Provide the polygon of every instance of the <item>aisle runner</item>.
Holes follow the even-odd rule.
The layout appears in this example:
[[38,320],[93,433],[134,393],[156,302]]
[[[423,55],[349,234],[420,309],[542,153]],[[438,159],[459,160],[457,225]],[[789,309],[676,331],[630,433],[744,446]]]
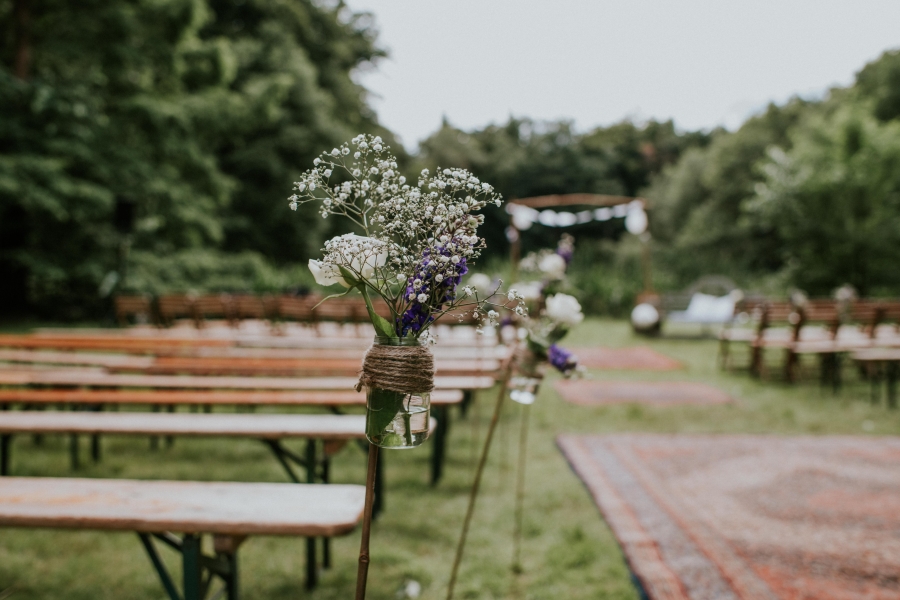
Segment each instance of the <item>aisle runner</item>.
[[720,436],[624,434],[603,436],[562,435],[556,442],[590,491],[622,547],[632,569],[652,600],[766,600],[884,600],[900,598],[900,440],[891,438],[835,437]]
[[633,403],[667,405],[680,404],[721,404],[731,402],[731,398],[721,390],[702,383],[684,382],[601,381],[595,380],[559,380],[555,386],[559,394],[568,402],[584,405],[598,405],[624,403]]
[[578,356],[579,364],[588,368],[615,370],[675,370],[683,368],[683,364],[676,360],[645,346],[621,348],[592,347],[572,348],[573,352]]

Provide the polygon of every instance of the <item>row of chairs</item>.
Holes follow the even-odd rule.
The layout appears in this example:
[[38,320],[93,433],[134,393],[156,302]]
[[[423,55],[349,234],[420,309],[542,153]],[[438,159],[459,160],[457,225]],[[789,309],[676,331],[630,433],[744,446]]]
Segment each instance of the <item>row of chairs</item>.
[[900,300],[862,299],[846,302],[829,299],[812,299],[797,303],[786,301],[748,300],[736,305],[734,324],[720,332],[720,360],[723,367],[729,366],[731,343],[747,343],[750,348],[749,369],[753,375],[762,375],[765,369],[764,352],[767,348],[785,349],[784,377],[789,381],[795,380],[797,363],[801,354],[828,355],[861,347],[891,346],[900,343]]
[[[201,295],[187,294],[169,294],[155,297],[140,295],[121,295],[114,298],[116,316],[121,326],[125,326],[134,321],[156,324],[163,327],[170,326],[178,319],[191,319],[197,328],[202,328],[206,320],[225,320],[234,326],[244,319],[267,320],[271,322],[290,321],[315,324],[319,322],[364,323],[370,319],[362,297],[333,298],[319,305],[323,297],[313,294],[304,296],[236,294],[221,293]],[[389,319],[391,315],[389,307],[380,300],[374,303],[377,314]],[[468,314],[464,319],[450,319],[446,322],[474,323],[474,319]]]

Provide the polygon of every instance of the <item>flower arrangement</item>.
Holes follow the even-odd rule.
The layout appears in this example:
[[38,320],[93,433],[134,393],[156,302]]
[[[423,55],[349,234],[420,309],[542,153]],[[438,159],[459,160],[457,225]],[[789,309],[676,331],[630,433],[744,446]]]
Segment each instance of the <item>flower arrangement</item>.
[[[422,170],[414,184],[399,173],[396,158],[380,137],[361,134],[329,152],[323,152],[295,185],[289,201],[293,210],[306,202],[320,202],[322,218],[338,215],[349,220],[360,232],[338,236],[326,242],[322,260],[309,260],[309,268],[318,284],[329,286],[338,284],[346,288],[345,294],[355,289],[361,292],[377,335],[391,338],[428,337],[431,325],[442,316],[452,312],[460,317],[469,312],[482,326],[496,323],[499,313],[493,308],[502,307],[525,313],[522,297],[515,292],[500,294],[499,287],[486,292],[469,285],[458,291],[461,280],[484,247],[484,240],[476,234],[485,217],[475,213],[489,204],[501,206],[501,198],[490,185],[463,169]],[[371,293],[381,297],[390,309],[391,319],[379,316],[372,306]]]
[[532,313],[539,316],[522,321],[519,326],[519,335],[525,342],[525,347],[517,358],[517,373],[510,381],[510,398],[525,405],[533,403],[543,377],[545,363],[554,366],[565,378],[581,373],[576,356],[558,344],[572,328],[582,322],[584,318],[580,304],[573,296],[558,291],[565,287],[565,272],[574,252],[574,238],[565,234],[555,250],[544,250],[529,254],[523,261],[523,271],[539,273],[543,280],[515,284],[518,290],[532,306]]
[[[498,286],[485,290],[459,284],[486,245],[477,232],[485,217],[476,213],[491,203],[498,206],[503,201],[490,185],[463,169],[422,170],[414,183],[399,173],[396,158],[380,137],[360,134],[348,142],[320,155],[296,183],[288,204],[292,209],[309,202],[318,202],[321,217],[342,216],[355,230],[325,241],[323,258],[309,260],[309,268],[318,283],[325,286],[341,285],[345,290],[324,300],[359,290],[364,299],[377,339],[365,356],[357,389],[367,388],[367,438],[378,447],[405,448],[420,445],[428,435],[429,410],[434,371],[433,358],[424,343],[434,341],[430,328],[439,318],[451,313],[459,318],[474,317],[480,333],[484,326],[496,324],[501,307],[526,315],[523,297],[514,290],[502,295]],[[383,299],[390,311],[388,319],[376,312],[372,297]]]

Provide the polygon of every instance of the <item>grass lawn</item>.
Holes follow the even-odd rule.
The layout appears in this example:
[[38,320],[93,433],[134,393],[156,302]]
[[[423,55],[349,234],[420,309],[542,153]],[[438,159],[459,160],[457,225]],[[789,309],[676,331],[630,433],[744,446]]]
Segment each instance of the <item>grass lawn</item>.
[[[732,405],[663,407],[624,405],[592,408],[567,404],[558,398],[549,380],[532,409],[522,574],[514,576],[510,570],[516,449],[521,406],[507,402],[484,481],[457,590],[456,598],[632,599],[637,597],[618,547],[584,488],[555,448],[557,433],[641,431],[668,432],[895,435],[900,433],[900,412],[870,405],[868,386],[845,364],[847,384],[837,396],[819,387],[810,362],[805,380],[796,386],[751,380],[745,373],[722,373],[715,366],[717,343],[710,341],[635,339],[624,322],[592,319],[567,340],[567,345],[648,345],[685,363],[685,370],[665,372],[590,372],[594,378],[701,381],[719,387],[737,400]],[[369,599],[402,599],[399,591],[409,579],[421,583],[423,599],[443,599],[480,441],[486,430],[495,395],[486,391],[464,421],[454,415],[445,479],[434,489],[427,484],[430,447],[408,452],[386,452],[387,495],[385,512],[373,528]],[[166,597],[136,536],[132,534],[0,529],[0,599],[162,599]],[[101,464],[87,464],[78,475],[89,477],[285,482],[279,466],[260,443],[248,441],[178,439],[173,448],[150,451],[147,438],[105,437]],[[357,533],[334,541],[334,568],[323,573],[319,588],[312,593],[303,590],[305,542],[301,539],[262,537],[249,539],[240,550],[241,587],[245,598],[266,600],[307,598],[345,600],[353,595],[359,537]],[[13,441],[12,475],[29,476],[68,476],[68,439],[48,435],[40,448],[24,435]],[[348,446],[333,461],[334,482],[363,482],[365,457],[360,448]],[[177,563],[169,553],[171,571],[178,573]]]

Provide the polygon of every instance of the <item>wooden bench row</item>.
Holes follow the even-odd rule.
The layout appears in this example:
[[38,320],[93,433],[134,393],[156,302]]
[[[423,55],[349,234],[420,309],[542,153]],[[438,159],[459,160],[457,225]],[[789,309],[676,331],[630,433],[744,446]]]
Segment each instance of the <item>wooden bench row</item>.
[[[300,358],[241,356],[137,356],[82,352],[45,352],[29,350],[0,349],[0,361],[28,364],[48,364],[72,366],[100,366],[113,373],[137,372],[147,374],[231,375],[306,376],[352,376],[359,372],[361,361],[358,354],[351,358],[325,356]],[[436,370],[443,376],[495,375],[501,368],[501,361],[494,359],[454,359],[436,358]]]
[[746,343],[750,348],[750,372],[758,376],[764,375],[766,365],[764,355],[766,349],[779,349],[784,351],[784,378],[792,383],[796,378],[796,370],[800,355],[807,354],[825,356],[828,361],[834,353],[847,352],[866,347],[900,345],[900,301],[861,300],[844,304],[833,300],[809,300],[799,307],[787,302],[767,302],[755,307],[756,327],[725,328],[720,334],[720,361],[723,367],[728,367],[731,343]]
[[[118,321],[123,326],[134,320],[170,326],[178,319],[191,319],[199,329],[209,319],[219,319],[234,324],[243,319],[259,319],[273,321],[293,321],[313,324],[325,321],[349,323],[363,323],[369,321],[368,311],[361,297],[333,298],[323,304],[321,296],[312,294],[304,296],[235,294],[220,293],[200,295],[188,294],[167,294],[156,297],[148,296],[118,296],[113,300]],[[389,307],[383,301],[376,301],[374,305],[377,313],[386,318],[392,317]],[[473,324],[474,320],[470,314],[447,320],[452,323]]]

